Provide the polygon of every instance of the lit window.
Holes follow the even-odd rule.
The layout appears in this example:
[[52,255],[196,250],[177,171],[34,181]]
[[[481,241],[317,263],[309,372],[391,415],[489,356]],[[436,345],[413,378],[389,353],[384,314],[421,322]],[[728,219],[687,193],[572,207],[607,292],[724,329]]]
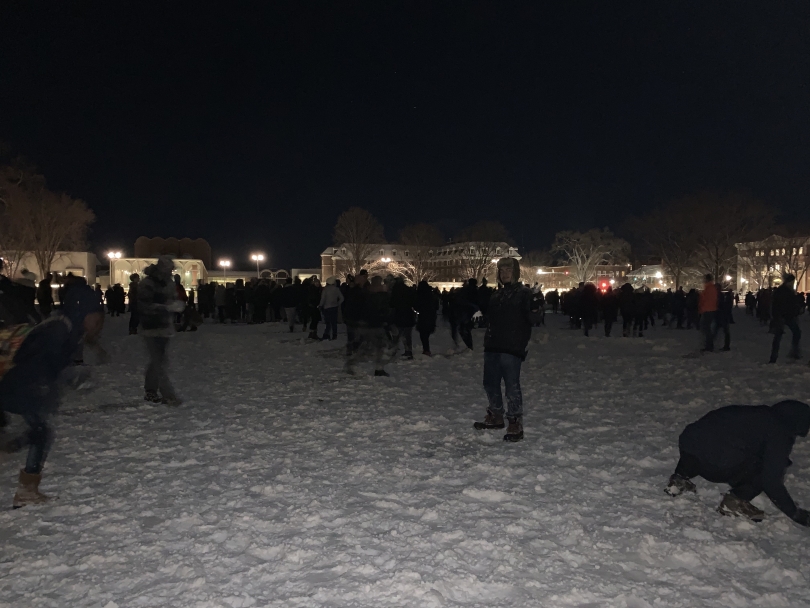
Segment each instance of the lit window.
[[803,247],[800,247],[799,250],[799,255],[803,255]]

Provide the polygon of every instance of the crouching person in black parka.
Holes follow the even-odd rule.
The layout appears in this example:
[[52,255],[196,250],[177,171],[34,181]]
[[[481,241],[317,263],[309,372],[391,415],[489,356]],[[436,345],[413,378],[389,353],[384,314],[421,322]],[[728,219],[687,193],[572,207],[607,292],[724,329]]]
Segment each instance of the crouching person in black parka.
[[732,488],[724,497],[717,510],[722,514],[746,517],[754,521],[761,521],[765,514],[749,502],[763,491],[780,510],[794,521],[806,527],[810,526],[810,516],[806,510],[797,508],[783,482],[787,467],[791,465],[789,457],[797,437],[806,437],[810,428],[810,405],[789,399],[770,406],[727,406],[710,412],[697,421],[687,426],[679,438],[680,459],[674,474],[670,478],[666,492],[674,497],[687,491],[695,492],[695,486],[690,480],[698,475],[713,483],[728,483]]

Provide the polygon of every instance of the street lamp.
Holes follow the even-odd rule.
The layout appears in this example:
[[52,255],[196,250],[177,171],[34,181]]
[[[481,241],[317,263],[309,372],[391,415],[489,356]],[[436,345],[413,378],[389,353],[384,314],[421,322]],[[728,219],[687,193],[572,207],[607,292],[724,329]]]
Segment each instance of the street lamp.
[[256,262],[257,272],[257,278],[260,278],[259,263],[259,262],[264,260],[264,258],[263,254],[253,254],[250,258]]
[[111,251],[107,253],[110,260],[109,286],[111,287],[114,283],[113,284],[114,276],[114,260],[120,259],[122,257],[122,253],[119,251]]
[[727,282],[731,280],[733,278],[729,275],[725,275],[725,281],[727,281]]
[[223,282],[225,282],[226,278],[226,269],[230,267],[231,263],[230,260],[226,260],[224,259],[219,261],[219,265],[222,267],[223,271]]

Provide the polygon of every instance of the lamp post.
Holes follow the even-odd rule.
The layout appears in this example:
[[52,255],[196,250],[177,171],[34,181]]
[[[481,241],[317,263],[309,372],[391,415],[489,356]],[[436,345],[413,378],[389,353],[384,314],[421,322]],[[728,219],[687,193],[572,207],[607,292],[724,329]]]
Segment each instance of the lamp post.
[[257,274],[257,278],[260,278],[259,263],[259,262],[264,260],[264,258],[263,254],[253,254],[250,258],[256,262]]
[[231,263],[229,260],[224,259],[219,261],[219,265],[222,267],[223,271],[223,282],[227,281],[226,280],[226,269],[230,267]]
[[120,259],[122,257],[122,253],[119,251],[111,251],[107,253],[110,260],[109,287],[112,287],[114,279],[114,260]]

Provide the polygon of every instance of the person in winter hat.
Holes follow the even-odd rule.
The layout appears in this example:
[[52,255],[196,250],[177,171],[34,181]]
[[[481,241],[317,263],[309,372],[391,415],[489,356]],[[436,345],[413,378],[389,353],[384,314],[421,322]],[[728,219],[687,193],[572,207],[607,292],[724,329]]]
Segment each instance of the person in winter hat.
[[174,314],[181,312],[185,307],[184,303],[176,298],[177,291],[171,275],[174,267],[173,259],[168,256],[160,256],[156,263],[145,269],[146,278],[141,281],[138,288],[138,310],[140,318],[140,332],[144,339],[149,357],[149,362],[145,375],[145,401],[177,405],[181,404],[168,377],[168,344],[175,331],[173,320]]
[[518,261],[513,258],[502,258],[497,262],[498,288],[491,296],[489,303],[489,322],[484,340],[484,365],[483,382],[489,404],[484,422],[475,422],[474,427],[478,430],[504,428],[504,407],[501,389],[501,381],[505,386],[507,408],[506,415],[509,425],[503,440],[513,442],[523,440],[523,403],[520,382],[521,365],[526,356],[532,328],[540,312],[532,310],[532,292],[519,283],[520,269]]
[[680,459],[666,489],[667,494],[674,496],[697,490],[691,478],[699,476],[713,483],[728,483],[732,488],[724,497],[717,510],[722,514],[746,517],[754,521],[761,521],[765,514],[749,502],[764,491],[777,508],[794,521],[805,527],[810,526],[810,513],[797,507],[784,485],[784,474],[791,463],[790,456],[796,437],[806,437],[810,428],[810,404],[788,399],[771,406],[752,406],[730,405],[710,412],[697,421],[688,425],[679,437]]
[[14,508],[45,502],[49,498],[39,492],[42,470],[53,441],[51,417],[59,407],[60,384],[79,385],[87,375],[84,367],[75,367],[71,365],[74,354],[82,341],[95,348],[103,325],[103,312],[99,310],[95,293],[82,278],[76,278],[65,291],[62,307],[30,331],[14,355],[13,366],[0,379],[0,407],[7,412],[21,415],[28,426],[28,433],[9,442],[5,446],[6,452],[15,452],[27,446],[28,452],[25,467],[20,471],[18,485],[13,501]]

